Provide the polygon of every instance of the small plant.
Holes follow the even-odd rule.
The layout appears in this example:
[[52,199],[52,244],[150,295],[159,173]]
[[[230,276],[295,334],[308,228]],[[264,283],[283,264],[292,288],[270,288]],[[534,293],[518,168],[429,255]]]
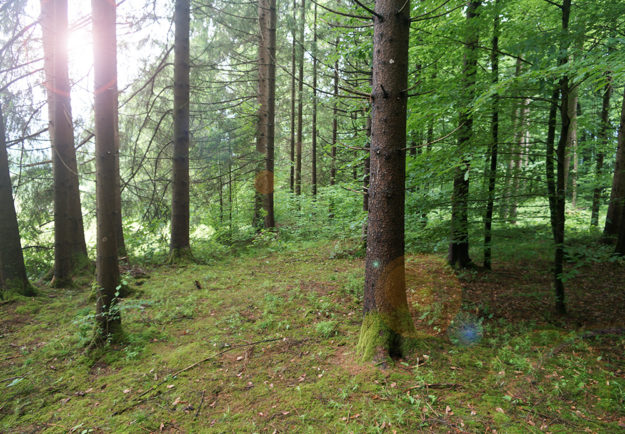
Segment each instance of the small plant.
[[316,324],[315,328],[317,333],[324,338],[328,338],[333,336],[337,334],[337,325],[336,321],[323,321]]

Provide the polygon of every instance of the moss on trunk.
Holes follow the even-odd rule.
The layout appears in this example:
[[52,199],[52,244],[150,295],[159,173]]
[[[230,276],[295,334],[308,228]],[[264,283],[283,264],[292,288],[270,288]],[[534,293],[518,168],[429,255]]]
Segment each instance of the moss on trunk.
[[392,313],[369,312],[364,316],[357,346],[357,354],[361,357],[362,361],[385,361],[388,357],[397,358],[402,357],[410,353],[414,348],[417,341],[417,334],[409,310],[400,309]]

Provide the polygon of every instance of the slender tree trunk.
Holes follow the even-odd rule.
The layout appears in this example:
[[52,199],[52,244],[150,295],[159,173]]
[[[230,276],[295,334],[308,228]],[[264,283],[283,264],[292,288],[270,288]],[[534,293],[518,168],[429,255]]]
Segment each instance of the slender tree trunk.
[[96,276],[97,279],[96,334],[95,344],[102,345],[109,339],[119,338],[121,331],[121,316],[116,305],[120,282],[116,228],[118,210],[115,203],[115,198],[117,194],[115,178],[120,176],[117,171],[116,116],[117,87],[116,42],[116,4],[108,0],[92,0],[92,12],[94,47],[95,110],[96,166],[97,247]]
[[297,133],[296,150],[295,183],[295,192],[297,195],[301,195],[302,174],[302,151],[303,129],[303,101],[304,63],[305,20],[306,0],[302,0],[301,7],[299,41],[299,57],[298,92],[299,96],[298,105]]
[[508,201],[510,205],[508,213],[508,217],[511,224],[516,224],[518,208],[518,196],[520,189],[520,180],[522,173],[523,154],[525,151],[525,146],[524,142],[528,128],[529,116],[529,107],[530,101],[529,99],[525,99],[521,108],[518,126],[519,128],[515,133],[515,149],[513,157],[513,162],[512,179],[510,180],[512,187]]
[[[332,128],[331,151],[330,174],[330,186],[334,186],[336,183],[336,164],[337,148],[338,126],[338,107],[339,85],[339,69],[338,60],[335,60],[334,67],[333,96],[333,115]],[[329,206],[329,218],[334,218],[334,199],[331,195]],[[339,40],[337,37],[335,46],[338,48],[339,44]]]
[[[4,291],[13,291],[26,296],[32,296],[36,293],[28,280],[25,267],[16,212],[13,197],[6,143],[5,123],[1,104],[0,106],[0,205],[0,238],[2,242],[0,246],[0,289]],[[2,294],[0,291],[0,299]]]
[[68,13],[67,0],[41,0],[41,19],[44,42],[44,68],[46,75],[48,101],[49,127],[51,142],[54,183],[55,247],[54,277],[51,285],[59,287],[72,285],[72,277],[76,271],[89,265],[84,234],[83,219],[80,198],[78,170],[74,145],[74,135],[72,118],[67,53]]
[[372,96],[372,133],[371,174],[364,298],[364,313],[358,348],[358,352],[364,360],[379,359],[383,360],[391,356],[401,356],[406,350],[407,338],[414,337],[414,326],[407,304],[404,261],[404,228],[406,133],[408,53],[410,21],[409,14],[411,9],[409,0],[377,0],[375,4]]
[[264,212],[263,225],[266,229],[275,227],[274,211],[273,207],[274,175],[275,99],[275,66],[276,44],[276,5],[275,0],[260,0],[258,8],[260,29],[259,50],[259,108],[257,142],[257,149],[261,164],[257,173],[255,186],[257,196]]
[[[499,96],[495,93],[492,97],[491,131],[490,162],[490,166],[488,172],[488,198],[484,222],[484,267],[489,270],[492,268],[492,224],[497,173],[497,168],[499,137]],[[495,13],[493,27],[492,50],[491,54],[492,82],[494,86],[497,86],[499,79],[499,37],[500,29],[499,0],[495,0]]]
[[468,209],[470,159],[469,155],[469,146],[473,136],[473,125],[472,102],[474,98],[477,67],[477,56],[478,32],[474,27],[474,20],[477,16],[477,11],[482,1],[469,0],[466,15],[467,33],[465,39],[465,47],[462,83],[463,94],[459,117],[459,129],[457,150],[461,162],[455,171],[453,186],[451,226],[451,239],[449,247],[448,261],[451,266],[462,268],[470,266],[472,262],[469,256]]
[[290,192],[294,194],[295,178],[295,124],[296,114],[295,110],[296,88],[296,46],[297,42],[296,33],[296,17],[297,5],[296,0],[293,0],[293,16],[292,39],[291,66],[291,89],[290,138]]
[[312,172],[311,176],[312,188],[312,194],[315,198],[317,194],[317,54],[318,56],[317,49],[317,3],[315,3],[314,10],[313,39],[313,49],[312,53],[313,57],[313,98],[312,121]]
[[604,90],[602,101],[602,105],[600,125],[598,136],[599,142],[596,159],[595,180],[595,187],[593,190],[593,198],[591,216],[591,226],[598,226],[601,194],[603,189],[600,183],[604,161],[604,152],[607,147],[608,139],[608,130],[610,126],[609,115],[612,90],[612,82],[611,73],[606,74],[606,84]]
[[190,0],[176,0],[174,18],[175,31],[174,60],[174,133],[171,230],[170,249],[170,260],[175,262],[178,258],[191,257],[189,224],[190,214],[189,174],[190,118],[190,45],[189,41],[190,33]]
[[557,117],[558,105],[560,94],[560,88],[555,86],[551,99],[550,109],[548,117],[548,130],[546,144],[546,179],[550,213],[550,219],[553,235],[555,240],[556,215],[557,213],[556,206],[556,181],[554,156],[555,148],[555,138],[557,123]]
[[[569,184],[568,180],[570,175],[571,181],[570,189],[571,193],[571,204],[574,209],[576,206],[576,186],[577,176],[576,172],[577,168],[577,132],[578,100],[578,86],[575,85],[570,88],[568,107],[568,114],[570,122],[567,139],[567,155],[565,161],[565,170],[564,174],[565,180],[565,191],[569,189]],[[571,164],[573,168],[571,171]]]
[[625,226],[621,219],[622,213],[625,203],[625,94],[623,100],[618,135],[615,167],[613,177],[611,194],[606,219],[604,234],[607,238],[613,238],[617,236],[622,226]]

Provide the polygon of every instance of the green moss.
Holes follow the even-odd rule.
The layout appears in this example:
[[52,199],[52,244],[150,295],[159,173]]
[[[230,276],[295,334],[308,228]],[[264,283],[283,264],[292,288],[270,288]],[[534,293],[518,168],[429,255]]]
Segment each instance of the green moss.
[[409,311],[407,310],[398,310],[392,313],[369,312],[364,316],[357,346],[357,352],[363,361],[382,361],[391,357],[402,357],[412,352],[416,345],[417,334]]
[[180,248],[172,249],[171,250],[168,257],[167,263],[171,265],[176,264],[184,264],[191,263],[195,262],[192,252],[189,246],[184,248]]
[[14,292],[23,296],[37,296],[36,288],[27,281],[26,282],[20,279],[14,278],[16,279],[9,279],[5,280],[5,292]]

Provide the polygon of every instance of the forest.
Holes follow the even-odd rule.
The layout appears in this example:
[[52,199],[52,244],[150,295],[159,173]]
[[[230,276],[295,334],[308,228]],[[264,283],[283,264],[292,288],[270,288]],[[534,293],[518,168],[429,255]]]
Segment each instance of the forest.
[[0,0],[0,432],[373,432],[625,432],[625,2],[606,0],[60,0]]

